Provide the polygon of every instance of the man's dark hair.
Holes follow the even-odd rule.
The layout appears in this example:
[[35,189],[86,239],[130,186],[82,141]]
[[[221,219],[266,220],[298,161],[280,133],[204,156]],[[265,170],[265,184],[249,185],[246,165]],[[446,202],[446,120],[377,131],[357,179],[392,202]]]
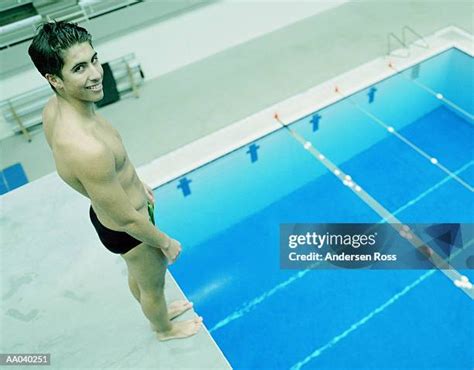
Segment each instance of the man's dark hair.
[[[47,22],[40,26],[39,31],[33,40],[28,50],[28,52],[35,66],[42,75],[51,74],[63,78],[61,71],[64,65],[64,61],[63,57],[66,50],[76,44],[87,42],[92,46],[92,38],[87,30],[73,23],[68,23],[63,21],[55,22]],[[56,91],[52,85],[53,91]]]

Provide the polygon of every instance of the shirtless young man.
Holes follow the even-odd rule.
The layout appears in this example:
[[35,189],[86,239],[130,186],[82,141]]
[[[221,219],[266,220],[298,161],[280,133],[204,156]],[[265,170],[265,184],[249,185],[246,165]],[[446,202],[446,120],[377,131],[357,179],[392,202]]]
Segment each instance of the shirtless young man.
[[103,71],[91,42],[91,36],[85,29],[71,23],[56,22],[44,24],[34,39],[28,51],[38,71],[47,79],[55,93],[45,106],[43,113],[43,123],[46,139],[52,151],[59,176],[69,185],[91,201],[90,218],[104,246],[112,252],[122,256],[128,266],[128,279],[130,290],[139,303],[145,315],[150,321],[160,340],[188,337],[196,333],[201,325],[202,317],[179,322],[170,321],[192,307],[192,303],[185,301],[175,301],[167,307],[164,295],[164,281],[168,261],[173,264],[181,251],[181,244],[157,229],[154,225],[153,211],[154,201],[152,189],[140,181],[123,145],[120,135],[106,120],[95,112],[93,103],[103,99],[102,81]]

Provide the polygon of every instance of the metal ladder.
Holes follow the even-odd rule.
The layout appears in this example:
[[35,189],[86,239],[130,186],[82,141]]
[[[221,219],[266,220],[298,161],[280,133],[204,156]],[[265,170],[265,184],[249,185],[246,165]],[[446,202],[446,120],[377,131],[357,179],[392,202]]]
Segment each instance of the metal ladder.
[[[387,36],[387,56],[391,56],[404,58],[408,58],[411,54],[408,46],[406,42],[407,40],[407,31],[411,33],[417,37],[413,43],[414,45],[427,49],[429,48],[429,45],[423,37],[412,28],[406,25],[402,29],[402,39],[401,39],[391,31]],[[392,38],[399,42],[406,51],[406,55],[398,55],[392,54],[392,50],[393,51],[391,42]],[[415,43],[419,40],[423,41],[421,45]]]

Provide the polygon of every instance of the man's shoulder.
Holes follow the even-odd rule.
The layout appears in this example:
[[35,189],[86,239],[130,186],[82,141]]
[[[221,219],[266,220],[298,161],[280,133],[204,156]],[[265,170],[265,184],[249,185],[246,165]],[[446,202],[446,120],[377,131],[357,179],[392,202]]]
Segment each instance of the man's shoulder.
[[78,136],[64,138],[63,140],[58,140],[57,147],[58,150],[71,160],[78,160],[82,162],[92,161],[96,161],[109,152],[108,148],[104,143],[89,135],[81,134],[76,135]]
[[[60,158],[69,165],[74,166],[89,166],[100,161],[108,155],[110,151],[103,141],[86,131],[76,127],[64,127],[66,128],[61,128],[57,135],[55,135],[55,143],[54,150],[55,156]],[[67,124],[71,124],[71,120],[65,123]]]
[[86,181],[87,179],[100,177],[114,169],[114,161],[110,151],[104,144],[96,140],[86,139],[84,140],[69,140],[61,142],[58,146],[58,149],[55,156],[68,170],[72,174],[81,181]]
[[72,111],[64,110],[59,113],[57,106],[57,102],[53,96],[47,103],[43,111],[43,121],[45,128],[51,136],[54,136],[55,149],[59,151],[66,151],[71,154],[92,152],[104,149],[105,145],[102,141],[83,127],[87,126],[88,122],[84,122],[84,119]]

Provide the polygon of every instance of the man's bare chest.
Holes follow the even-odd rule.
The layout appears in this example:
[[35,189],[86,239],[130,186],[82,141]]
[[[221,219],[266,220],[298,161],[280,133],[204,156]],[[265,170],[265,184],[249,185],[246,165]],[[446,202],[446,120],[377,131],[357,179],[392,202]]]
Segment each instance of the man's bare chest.
[[117,172],[120,172],[124,165],[127,159],[126,151],[121,138],[119,134],[110,124],[106,123],[101,127],[99,127],[96,133],[96,139],[102,141],[105,145],[113,154],[115,161],[115,168]]

